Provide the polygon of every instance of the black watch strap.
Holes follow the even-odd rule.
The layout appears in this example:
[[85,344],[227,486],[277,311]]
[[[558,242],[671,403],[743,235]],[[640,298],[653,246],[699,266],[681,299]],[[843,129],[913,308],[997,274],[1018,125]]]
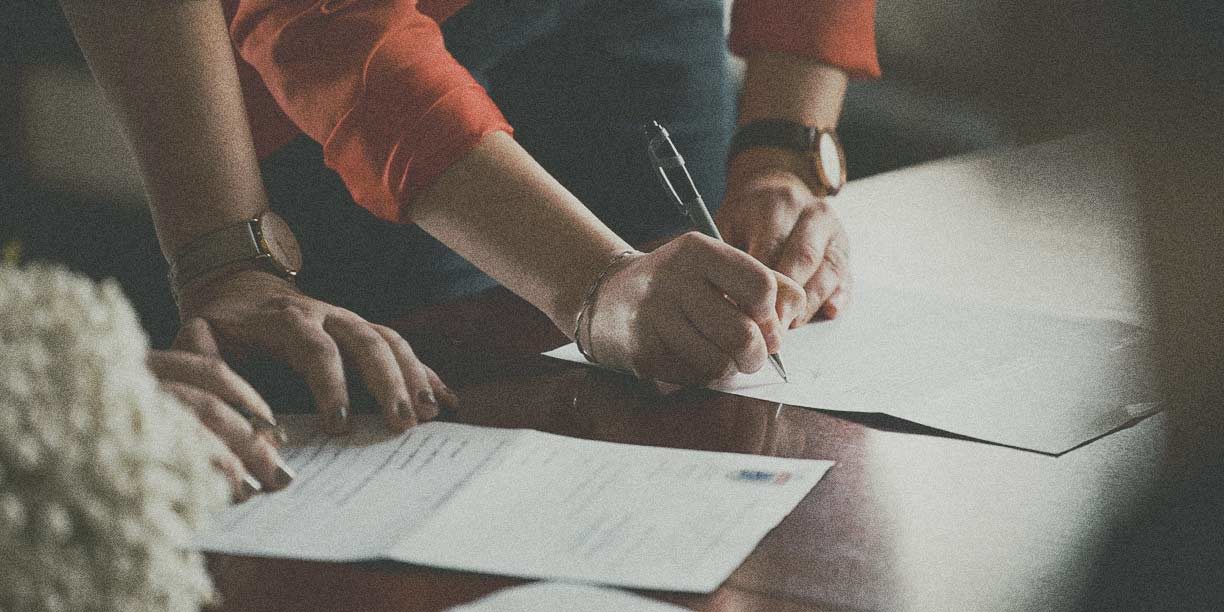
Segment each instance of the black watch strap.
[[820,133],[819,129],[791,121],[778,119],[764,119],[747,123],[737,129],[732,140],[728,157],[730,159],[747,149],[762,147],[780,148],[800,152],[811,151]]

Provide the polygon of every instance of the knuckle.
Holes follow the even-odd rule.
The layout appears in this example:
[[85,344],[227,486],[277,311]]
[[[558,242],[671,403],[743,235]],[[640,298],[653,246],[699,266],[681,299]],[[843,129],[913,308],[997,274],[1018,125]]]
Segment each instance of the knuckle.
[[823,254],[810,242],[806,242],[794,251],[793,256],[794,263],[802,267],[809,268],[818,266],[821,262],[823,258]]
[[772,301],[772,297],[776,292],[778,288],[778,280],[776,275],[770,269],[760,266],[754,270],[753,276],[759,292],[763,293],[762,299],[768,301]]
[[818,282],[821,288],[825,293],[829,293],[838,283],[838,276],[834,269],[830,266],[827,266],[821,269],[821,270]]
[[301,350],[305,354],[316,359],[328,359],[338,356],[338,349],[330,337],[320,330],[311,329],[308,333],[303,334],[300,339]]
[[713,239],[698,231],[689,231],[681,236],[678,240],[681,240],[680,244],[687,252],[702,252],[708,250],[713,243]]
[[376,351],[387,345],[383,337],[367,327],[361,326],[352,329],[351,343],[357,350],[367,353]]
[[729,326],[727,331],[730,335],[732,344],[732,349],[738,352],[748,349],[753,343],[756,333],[756,325],[749,320],[740,319],[736,324]]
[[222,360],[215,357],[199,356],[195,356],[194,363],[195,367],[210,378],[217,379],[227,379],[230,375],[230,367]]
[[811,204],[814,215],[819,219],[831,220],[832,221],[839,224],[832,207],[826,199],[820,198],[816,198]]
[[399,332],[388,326],[375,323],[368,323],[369,327],[376,333],[388,341],[393,343],[396,339],[403,340],[403,339]]

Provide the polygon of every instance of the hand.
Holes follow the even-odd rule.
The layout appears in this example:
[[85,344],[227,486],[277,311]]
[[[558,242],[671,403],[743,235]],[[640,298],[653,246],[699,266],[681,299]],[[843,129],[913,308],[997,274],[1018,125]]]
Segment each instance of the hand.
[[358,373],[381,408],[387,425],[398,432],[438,415],[440,401],[451,408],[457,406],[457,398],[432,370],[419,361],[406,341],[393,329],[368,322],[355,314],[301,294],[289,282],[262,271],[244,270],[188,286],[180,295],[180,312],[184,325],[175,341],[175,347],[204,355],[239,359],[256,354],[267,354],[286,363],[303,377],[312,392],[326,431],[336,434],[348,432],[349,402],[344,369],[346,362]]
[[842,225],[827,201],[815,195],[803,180],[792,153],[750,149],[734,158],[728,177],[728,195],[717,215],[716,221],[728,243],[743,249],[758,260],[804,287],[807,297],[807,309],[793,320],[792,326],[804,325],[817,315],[834,319],[848,304],[853,285],[848,258],[848,241]]
[[609,274],[589,312],[590,336],[585,345],[601,363],[629,370],[642,377],[682,384],[702,385],[738,372],[753,373],[765,364],[768,354],[778,351],[783,329],[805,309],[804,292],[794,281],[772,271],[748,255],[724,243],[695,232],[681,236],[650,253],[634,257]]
[[293,479],[293,472],[280,458],[277,447],[282,441],[266,431],[258,431],[234,409],[240,406],[260,417],[274,423],[272,411],[255,390],[218,358],[177,350],[166,351],[152,350],[147,357],[147,363],[166,391],[177,397],[184,406],[191,410],[199,421],[221,440],[224,446],[212,460],[229,480],[235,500],[242,501],[261,490],[277,490],[286,487]]

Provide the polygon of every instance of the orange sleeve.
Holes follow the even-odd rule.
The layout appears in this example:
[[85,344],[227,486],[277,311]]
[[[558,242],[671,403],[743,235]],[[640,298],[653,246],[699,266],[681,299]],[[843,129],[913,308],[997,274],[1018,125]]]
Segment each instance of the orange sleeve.
[[853,78],[878,78],[881,73],[876,53],[874,26],[875,0],[735,0],[733,7],[730,40],[731,51],[743,57],[754,51],[770,51],[808,57],[842,69]]
[[255,68],[280,107],[300,129],[322,144],[326,164],[339,173],[356,202],[384,220],[403,222],[403,207],[490,132],[512,130],[486,92],[446,50],[437,22],[419,11],[415,0],[241,0],[231,24],[231,35],[243,59]]

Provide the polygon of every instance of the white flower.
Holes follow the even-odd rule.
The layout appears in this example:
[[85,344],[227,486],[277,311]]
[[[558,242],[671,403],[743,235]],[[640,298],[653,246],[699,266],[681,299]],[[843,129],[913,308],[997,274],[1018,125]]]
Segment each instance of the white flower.
[[86,609],[112,612],[193,611],[212,599],[212,588],[199,554],[192,547],[192,536],[226,498],[225,480],[209,463],[216,440],[169,395],[161,391],[145,364],[147,341],[132,309],[114,283],[98,284],[67,272],[47,267],[16,268],[0,265],[0,551],[0,610],[51,612]]

